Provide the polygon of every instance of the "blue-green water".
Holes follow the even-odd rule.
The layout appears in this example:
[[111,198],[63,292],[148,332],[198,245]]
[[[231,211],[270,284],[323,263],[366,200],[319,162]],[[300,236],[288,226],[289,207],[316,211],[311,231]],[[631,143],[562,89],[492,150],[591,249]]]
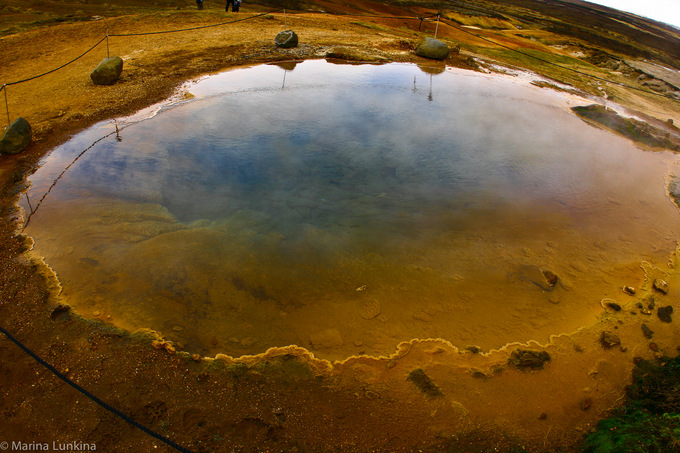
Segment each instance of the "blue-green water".
[[[592,318],[597,310],[582,303],[583,299],[598,301],[639,277],[640,260],[662,260],[674,247],[679,215],[666,196],[664,179],[671,156],[641,152],[627,141],[586,125],[567,110],[583,100],[534,87],[520,77],[492,76],[449,69],[433,76],[413,65],[341,66],[309,60],[288,71],[273,65],[241,69],[206,79],[188,88],[194,98],[164,107],[149,119],[120,119],[120,141],[113,135],[97,143],[69,168],[31,218],[27,232],[36,239],[36,250],[55,269],[64,287],[63,297],[82,312],[130,328],[153,327],[194,352],[258,353],[271,346],[302,345],[327,358],[359,353],[390,353],[399,341],[417,337],[444,337],[458,346],[498,347],[510,341],[546,340],[549,335],[575,329]],[[74,157],[114,128],[111,123],[101,123],[54,150],[33,177],[29,195],[33,205]],[[542,269],[560,275],[560,284],[548,291],[535,283]]]

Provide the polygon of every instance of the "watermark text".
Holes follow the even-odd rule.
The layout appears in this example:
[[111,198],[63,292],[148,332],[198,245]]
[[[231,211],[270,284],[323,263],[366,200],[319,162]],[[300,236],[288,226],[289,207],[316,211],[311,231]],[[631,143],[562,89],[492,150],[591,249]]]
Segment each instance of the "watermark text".
[[96,443],[79,441],[63,442],[56,441],[48,442],[38,442],[34,441],[30,442],[18,441],[0,441],[0,451],[5,452],[21,451],[64,452],[86,452],[97,451]]

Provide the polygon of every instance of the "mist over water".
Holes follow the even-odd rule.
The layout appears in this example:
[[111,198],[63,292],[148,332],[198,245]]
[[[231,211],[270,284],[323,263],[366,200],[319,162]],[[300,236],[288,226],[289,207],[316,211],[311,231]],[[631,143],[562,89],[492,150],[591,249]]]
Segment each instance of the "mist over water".
[[[488,349],[513,341],[546,340],[549,335],[573,330],[593,319],[600,301],[641,280],[640,261],[663,262],[673,248],[680,224],[677,210],[666,196],[664,181],[672,155],[640,151],[627,141],[587,125],[567,110],[578,100],[561,93],[539,89],[519,79],[450,70],[432,76],[414,65],[344,66],[308,60],[291,71],[272,65],[241,69],[208,78],[188,89],[196,98],[165,109],[152,118],[124,126],[120,142],[113,136],[98,143],[74,164],[45,199],[25,230],[36,239],[36,250],[56,272],[62,282],[64,299],[80,312],[131,329],[153,327],[188,350],[204,353],[254,354],[272,347],[298,343],[322,357],[339,358],[358,353],[389,354],[400,340],[441,336],[460,348],[472,343]],[[113,128],[101,123],[53,151],[31,181],[30,200],[37,200],[75,156]],[[546,269],[560,277],[553,287],[541,278]]]

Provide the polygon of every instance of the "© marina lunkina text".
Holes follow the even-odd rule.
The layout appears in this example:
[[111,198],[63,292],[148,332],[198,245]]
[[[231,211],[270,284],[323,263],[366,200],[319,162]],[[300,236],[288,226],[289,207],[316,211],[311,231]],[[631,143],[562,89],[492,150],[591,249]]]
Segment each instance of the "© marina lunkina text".
[[66,443],[54,441],[50,443],[46,442],[28,442],[12,441],[9,449],[5,449],[5,451],[67,451],[71,452],[88,451],[97,451],[96,444],[78,441],[76,442],[68,442]]

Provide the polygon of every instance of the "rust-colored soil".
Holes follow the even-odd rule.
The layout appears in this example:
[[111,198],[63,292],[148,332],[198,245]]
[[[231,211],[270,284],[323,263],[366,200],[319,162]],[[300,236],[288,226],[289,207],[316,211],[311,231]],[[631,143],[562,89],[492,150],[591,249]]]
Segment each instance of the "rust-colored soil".
[[[359,357],[331,364],[295,347],[271,350],[263,357],[203,359],[198,361],[163,347],[151,333],[130,334],[105,324],[53,311],[59,302],[56,278],[42,262],[29,258],[30,240],[18,233],[16,203],[27,177],[50,148],[95,122],[131,113],[167,98],[184,81],[244,64],[324,57],[333,46],[344,45],[367,60],[381,58],[430,64],[414,55],[412,49],[422,34],[434,32],[434,23],[427,21],[419,32],[420,20],[349,17],[312,12],[277,13],[234,24],[181,33],[109,38],[109,53],[125,58],[122,80],[112,86],[93,86],[88,74],[107,53],[106,41],[80,60],[47,76],[6,88],[10,118],[24,117],[33,125],[34,141],[20,156],[0,156],[0,325],[79,385],[151,429],[194,451],[300,451],[508,451],[518,444],[533,452],[569,448],[620,400],[636,355],[653,359],[656,352],[639,345],[640,326],[635,314],[602,312],[601,322],[569,336],[555,337],[550,345],[529,347],[548,351],[553,358],[543,371],[525,372],[506,364],[515,345],[485,355],[461,351],[441,340],[405,342],[390,358]],[[0,441],[94,443],[98,452],[173,450],[93,403],[33,360],[5,337],[0,335]],[[218,2],[206,3],[207,9],[158,9],[136,14],[38,28],[0,38],[0,85],[50,70],[78,56],[106,34],[137,33],[213,24],[264,12],[267,8],[245,4],[239,14],[225,14]],[[673,288],[680,288],[680,279],[664,265],[640,271],[640,297],[652,292],[650,278],[664,276]],[[670,354],[680,342],[680,335],[669,325],[650,319],[658,348]],[[274,35],[288,27],[300,34],[300,47],[282,51],[273,45]],[[424,392],[408,375],[419,368],[442,390],[439,397]],[[363,14],[413,16],[413,11],[365,2]],[[628,348],[603,349],[598,339],[602,330],[614,330]],[[334,2],[316,2],[320,10],[353,13],[358,11]],[[463,39],[464,33],[442,24],[438,35],[445,40]],[[468,67],[468,55],[453,55],[446,64]],[[667,303],[676,303],[677,296],[668,295]],[[468,44],[483,44],[467,36]]]

